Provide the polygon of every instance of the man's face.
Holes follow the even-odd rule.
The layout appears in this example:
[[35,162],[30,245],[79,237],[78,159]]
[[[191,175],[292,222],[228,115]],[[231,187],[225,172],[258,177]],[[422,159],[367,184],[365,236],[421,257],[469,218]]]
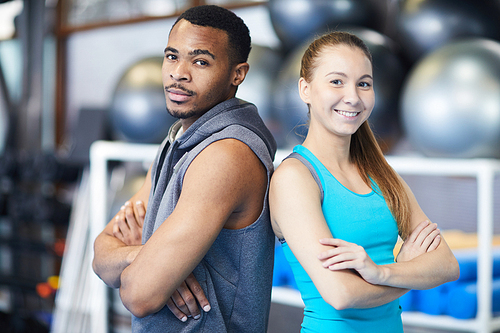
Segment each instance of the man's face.
[[213,28],[194,25],[185,20],[180,20],[171,31],[165,53],[162,69],[162,76],[165,93],[167,109],[172,116],[182,119],[184,127],[191,125],[198,118],[215,105],[233,97],[235,92],[234,75],[229,62],[228,51],[228,37],[226,32]]

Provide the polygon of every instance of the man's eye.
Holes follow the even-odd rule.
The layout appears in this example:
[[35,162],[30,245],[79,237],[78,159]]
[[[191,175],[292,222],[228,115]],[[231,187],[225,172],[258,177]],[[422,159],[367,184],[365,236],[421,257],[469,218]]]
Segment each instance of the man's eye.
[[209,63],[203,60],[198,60],[196,61],[195,62],[195,63],[201,66],[207,66],[208,64]]

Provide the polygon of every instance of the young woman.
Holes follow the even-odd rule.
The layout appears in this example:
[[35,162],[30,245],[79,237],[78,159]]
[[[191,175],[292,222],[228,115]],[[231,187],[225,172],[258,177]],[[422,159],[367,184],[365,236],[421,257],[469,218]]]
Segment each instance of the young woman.
[[[371,56],[365,44],[354,35],[344,32],[333,32],[320,37],[309,46],[302,59],[299,86],[300,97],[309,107],[310,122],[307,136],[302,145],[296,146],[290,158],[285,159],[275,172],[271,181],[270,196],[271,217],[275,233],[281,242],[305,304],[302,332],[403,332],[398,298],[411,289],[427,289],[457,279],[459,274],[458,263],[434,223],[429,222],[406,183],[387,163],[370,129],[367,120],[375,103]],[[396,261],[392,253],[399,234],[405,242]]]

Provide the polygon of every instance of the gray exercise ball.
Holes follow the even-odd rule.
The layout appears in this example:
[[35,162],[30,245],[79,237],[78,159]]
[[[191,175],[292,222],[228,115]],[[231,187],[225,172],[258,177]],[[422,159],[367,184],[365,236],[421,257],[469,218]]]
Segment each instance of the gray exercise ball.
[[496,40],[500,38],[500,2],[489,0],[402,0],[398,2],[399,9],[391,21],[395,26],[396,40],[401,44],[408,58],[413,62],[425,55],[449,42],[465,38],[487,38]]
[[260,116],[273,135],[277,135],[276,131],[278,124],[272,112],[272,85],[275,78],[278,74],[282,60],[282,55],[275,49],[265,46],[256,44],[252,44],[252,48],[248,60],[250,68],[243,83],[237,89],[236,97],[250,102],[256,105]]
[[471,39],[448,44],[429,54],[416,64],[407,78],[402,95],[402,118],[405,131],[412,145],[427,156],[440,157],[473,158],[500,158],[500,43],[486,39]]
[[380,31],[384,28],[385,22],[388,12],[389,4],[389,0],[294,0],[269,0],[268,5],[271,22],[278,38],[281,40],[285,50],[288,51],[293,49],[319,32],[348,25],[353,26],[361,26]]
[[113,138],[115,139],[139,143],[160,143],[166,136],[170,127],[176,119],[167,112],[165,97],[162,81],[161,70],[163,57],[152,57],[138,61],[129,67],[119,81],[117,85],[109,112],[109,121],[111,126]]

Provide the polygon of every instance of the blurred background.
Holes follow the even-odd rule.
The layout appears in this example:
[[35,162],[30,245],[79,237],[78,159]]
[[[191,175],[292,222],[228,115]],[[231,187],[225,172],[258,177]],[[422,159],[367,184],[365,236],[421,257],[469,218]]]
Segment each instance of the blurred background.
[[[191,6],[215,4],[231,9],[245,21],[251,32],[250,72],[236,96],[256,104],[262,117],[277,140],[280,151],[276,164],[307,134],[307,108],[299,98],[297,88],[301,55],[313,38],[329,30],[348,30],[364,40],[373,54],[376,104],[369,121],[386,156],[435,163],[481,161],[492,164],[495,175],[499,173],[500,143],[500,0],[102,0],[0,0],[0,332],[97,332],[97,326],[108,332],[130,332],[130,317],[114,291],[106,290],[102,319],[94,320],[95,306],[101,306],[100,291],[94,291],[89,261],[93,239],[89,214],[91,205],[89,172],[91,146],[97,140],[126,145],[124,155],[105,158],[105,190],[103,194],[107,216],[112,216],[140,185],[158,144],[162,141],[174,120],[166,112],[161,77],[161,63],[170,28],[179,14]],[[490,289],[491,307],[484,316],[478,318],[477,279],[478,218],[479,186],[475,176],[452,176],[437,172],[431,176],[414,174],[404,176],[428,216],[437,223],[460,258],[462,271],[468,272],[456,286],[411,293],[401,301],[404,311],[417,314],[406,321],[407,331],[427,332],[431,330],[492,332],[500,329],[500,323],[494,315],[500,308],[500,257],[494,247]],[[273,299],[269,332],[297,332],[302,318],[302,310],[289,269],[277,245]],[[495,176],[490,180],[493,226],[488,230],[495,245],[500,228],[499,177]],[[113,152],[116,146],[110,145],[105,150]]]

